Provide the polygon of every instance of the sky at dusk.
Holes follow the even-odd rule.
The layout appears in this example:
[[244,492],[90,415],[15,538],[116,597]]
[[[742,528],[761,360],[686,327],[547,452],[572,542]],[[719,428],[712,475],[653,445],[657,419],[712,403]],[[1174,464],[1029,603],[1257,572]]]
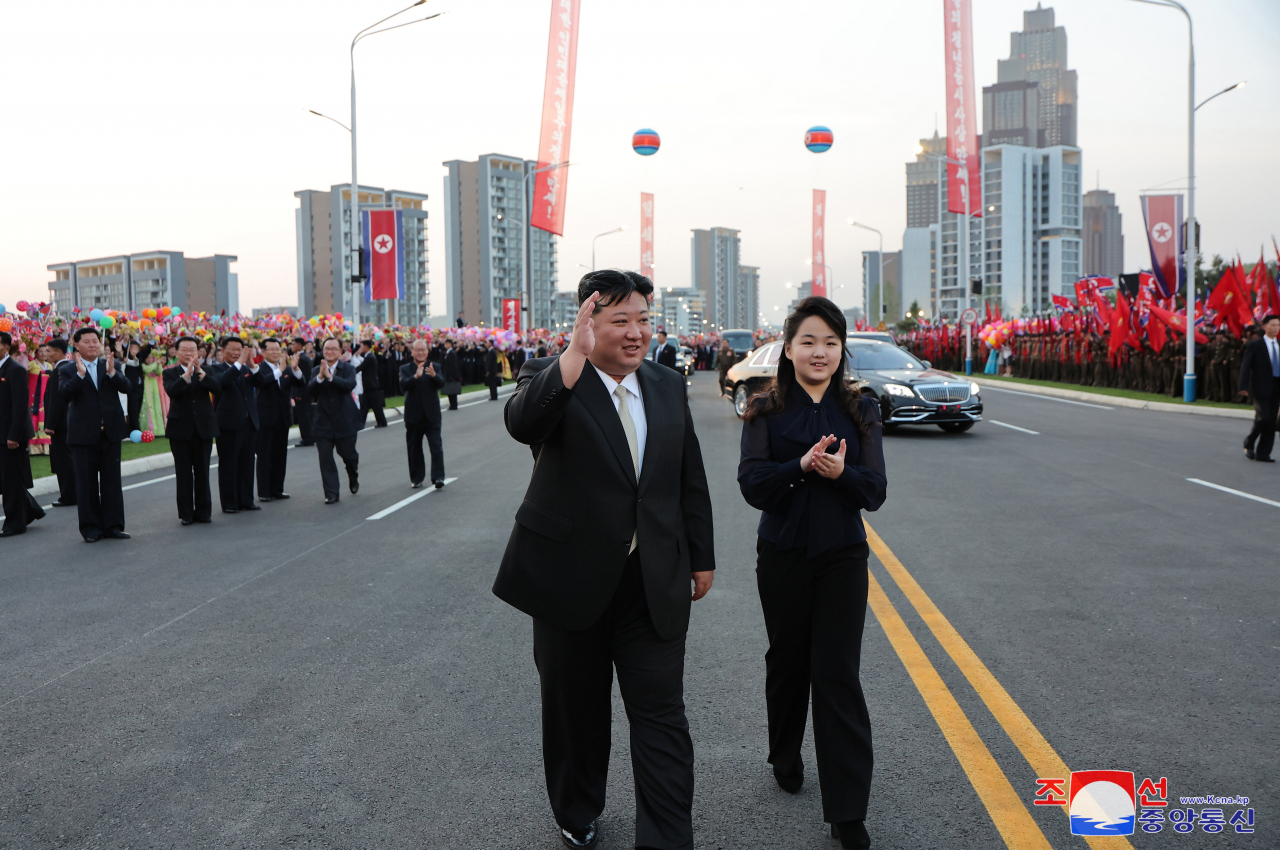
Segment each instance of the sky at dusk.
[[[786,307],[791,283],[807,278],[809,191],[827,189],[830,219],[827,247],[838,303],[847,308],[861,302],[861,251],[876,248],[875,235],[843,225],[851,217],[883,230],[886,250],[899,249],[905,224],[904,166],[920,137],[945,129],[942,0],[793,0],[783,3],[694,0],[583,0],[565,237],[559,243],[560,289],[572,289],[591,257],[591,236],[627,224],[628,231],[598,240],[598,265],[635,268],[639,253],[639,194],[656,195],[655,283],[663,287],[690,284],[690,229],[723,226],[741,230],[741,261],[761,268],[761,308]],[[277,0],[204,4],[126,0],[108,3],[6,3],[0,11],[0,106],[3,110],[0,301],[48,300],[49,263],[160,249],[238,255],[241,307],[297,304],[294,192],[351,180],[349,136],[308,109],[349,121],[348,45],[355,32],[397,9],[400,3]],[[432,313],[445,314],[442,162],[492,153],[536,157],[550,0],[433,0],[403,20],[442,10],[442,18],[371,38],[357,48],[361,184],[427,193]],[[1124,218],[1126,271],[1149,265],[1142,233],[1139,191],[1186,185],[1187,26],[1179,12],[1127,0],[1066,0],[1053,5],[1079,79],[1079,135],[1086,186],[1116,191]],[[1204,252],[1254,259],[1280,230],[1280,4],[1271,0],[1186,0],[1196,25],[1198,100],[1242,79],[1249,83],[1199,110],[1197,125],[1197,209]],[[1029,2],[974,0],[975,84],[989,85]],[[804,150],[803,131],[816,123],[832,128],[836,144],[821,156]],[[645,126],[661,133],[662,150],[647,159],[630,150],[630,135]]]

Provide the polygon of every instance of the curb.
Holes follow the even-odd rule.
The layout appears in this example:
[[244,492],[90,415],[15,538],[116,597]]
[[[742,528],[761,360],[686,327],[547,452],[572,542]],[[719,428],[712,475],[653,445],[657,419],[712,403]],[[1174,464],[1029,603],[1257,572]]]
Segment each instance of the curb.
[[1170,403],[1145,401],[1082,391],[1076,391],[1016,382],[996,381],[979,376],[969,377],[981,386],[1016,393],[1047,396],[1087,402],[1107,406],[1149,410],[1160,412],[1186,414],[1250,420],[1254,419],[1254,412],[1250,409],[1237,410]]
[[[121,478],[152,471],[173,468],[174,464],[173,456],[169,451],[121,462]],[[37,477],[29,491],[33,497],[59,493],[56,475]],[[488,398],[488,390],[478,390],[459,395],[459,404],[483,400]],[[500,399],[511,394],[515,388],[516,384],[508,384],[499,388],[498,393]],[[393,415],[403,417],[403,407],[387,407],[384,412],[389,416]],[[298,426],[291,426],[289,433],[289,441],[301,438]],[[447,398],[441,398],[442,410],[447,408],[448,402]],[[366,425],[372,420],[373,414],[366,414]],[[217,457],[216,443],[210,457]]]

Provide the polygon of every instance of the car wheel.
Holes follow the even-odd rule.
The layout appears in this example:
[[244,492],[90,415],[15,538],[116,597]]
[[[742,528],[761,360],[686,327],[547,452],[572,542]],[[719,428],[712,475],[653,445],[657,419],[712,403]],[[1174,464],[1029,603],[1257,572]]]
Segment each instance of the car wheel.
[[749,393],[746,383],[740,383],[735,388],[733,392],[733,399],[735,412],[740,419],[744,416],[748,405]]
[[971,429],[975,423],[971,421],[969,422],[955,422],[939,423],[937,426],[945,432],[952,433],[962,433]]

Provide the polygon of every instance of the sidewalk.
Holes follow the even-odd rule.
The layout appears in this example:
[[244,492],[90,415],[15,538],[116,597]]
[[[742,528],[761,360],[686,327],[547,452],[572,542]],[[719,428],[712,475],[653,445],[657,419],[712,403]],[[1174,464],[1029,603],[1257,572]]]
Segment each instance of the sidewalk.
[[1015,381],[998,381],[975,374],[971,379],[981,386],[1008,392],[1055,397],[1107,406],[1151,410],[1160,412],[1199,415],[1252,420],[1255,414],[1251,408],[1231,409],[1174,403],[1155,402],[1082,391],[1068,390]]
[[[153,455],[121,462],[121,478],[150,471],[173,468],[174,463],[172,453],[163,452]],[[51,475],[36,478],[30,491],[32,495],[37,497],[59,492],[56,476]],[[458,398],[459,405],[484,401],[488,399],[488,389],[461,394]],[[513,383],[499,387],[498,394],[500,400],[511,394],[517,386]],[[403,416],[403,409],[399,407],[389,407],[384,410],[387,416]],[[300,438],[298,426],[293,426],[289,433],[290,443]],[[448,407],[448,400],[442,397],[441,404],[442,410]],[[374,419],[371,413],[366,416],[366,425]],[[215,444],[211,456],[217,458],[217,449]]]

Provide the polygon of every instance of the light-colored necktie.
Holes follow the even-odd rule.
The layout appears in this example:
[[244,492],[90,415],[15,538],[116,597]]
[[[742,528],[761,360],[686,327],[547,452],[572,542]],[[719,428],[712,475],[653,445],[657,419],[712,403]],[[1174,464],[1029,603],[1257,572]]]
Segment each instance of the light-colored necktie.
[[1277,344],[1275,340],[1268,340],[1268,345],[1271,363],[1273,377],[1280,378],[1280,358],[1277,357]]
[[[639,479],[640,464],[638,448],[638,439],[636,429],[628,407],[627,391],[624,386],[620,385],[616,388],[614,395],[618,397],[619,402],[618,411],[621,423],[626,436],[637,479]],[[635,551],[638,546],[638,535],[633,533],[629,554]]]
[[97,361],[96,360],[91,364],[89,365],[86,371],[95,387],[96,389],[98,386]]

